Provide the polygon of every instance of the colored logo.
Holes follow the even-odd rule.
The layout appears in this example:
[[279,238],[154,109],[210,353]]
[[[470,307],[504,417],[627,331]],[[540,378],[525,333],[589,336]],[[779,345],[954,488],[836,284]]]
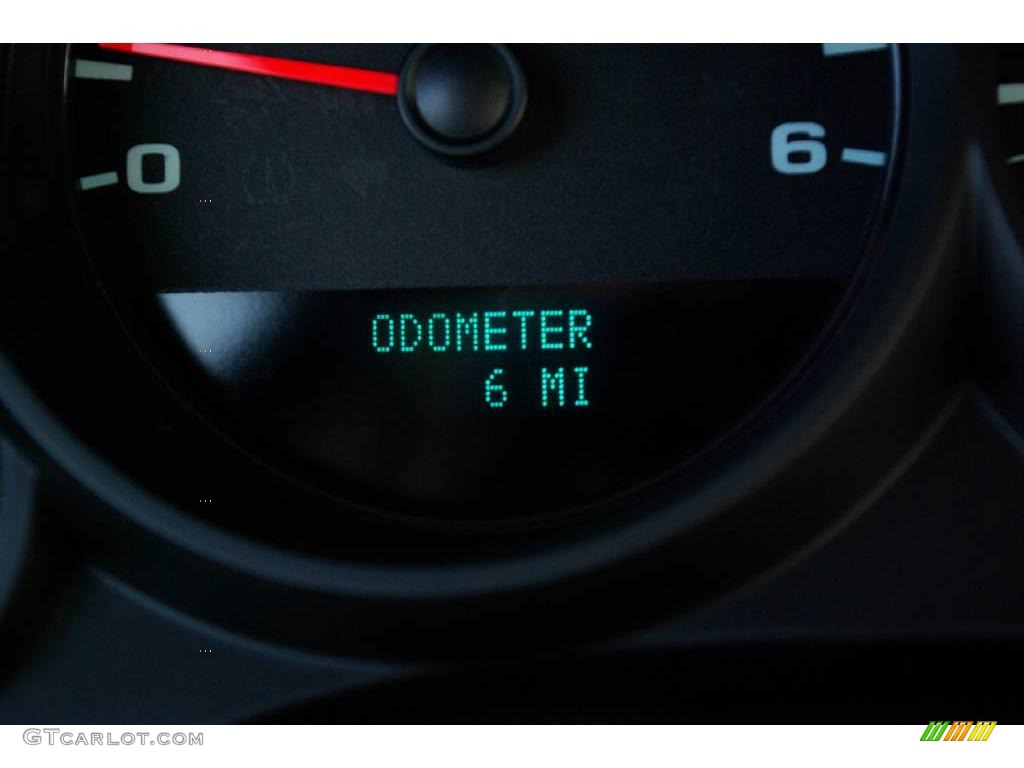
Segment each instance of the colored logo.
[[992,732],[997,724],[995,721],[956,721],[951,723],[947,721],[931,721],[926,728],[920,740],[925,741],[987,741]]

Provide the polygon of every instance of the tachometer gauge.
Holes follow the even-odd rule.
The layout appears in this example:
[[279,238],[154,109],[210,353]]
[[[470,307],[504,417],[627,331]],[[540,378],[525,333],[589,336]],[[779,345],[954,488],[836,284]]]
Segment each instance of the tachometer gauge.
[[580,508],[650,483],[719,443],[770,402],[814,353],[872,252],[898,149],[899,55],[887,45],[749,46],[455,46],[347,45],[190,46],[110,44],[72,46],[67,59],[67,163],[84,245],[109,296],[154,367],[216,428],[278,470],[341,497],[390,512],[457,518],[528,517]]
[[8,434],[69,482],[44,486],[40,497],[59,514],[65,488],[84,488],[64,516],[68,537],[104,571],[142,593],[230,630],[325,652],[374,656],[497,655],[596,640],[695,607],[781,564],[851,518],[926,442],[963,387],[965,202],[976,123],[958,118],[965,96],[982,92],[963,75],[966,51],[951,46],[819,45],[100,44],[10,46],[0,61],[0,220],[0,400]]

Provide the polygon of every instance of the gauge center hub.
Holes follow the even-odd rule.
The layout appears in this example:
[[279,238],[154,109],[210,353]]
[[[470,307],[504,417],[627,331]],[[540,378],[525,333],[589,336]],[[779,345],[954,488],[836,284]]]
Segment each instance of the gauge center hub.
[[411,53],[402,69],[398,91],[398,105],[405,125],[419,142],[437,153],[455,157],[481,155],[494,149],[512,134],[520,122],[525,109],[527,92],[525,77],[516,59],[507,47],[495,44],[483,45],[430,44],[417,47]]

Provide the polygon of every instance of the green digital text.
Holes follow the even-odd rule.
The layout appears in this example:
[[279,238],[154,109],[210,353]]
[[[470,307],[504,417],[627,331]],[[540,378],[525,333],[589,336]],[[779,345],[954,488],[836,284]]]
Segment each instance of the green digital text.
[[593,319],[587,309],[524,309],[477,312],[435,312],[426,314],[398,313],[378,313],[371,320],[371,343],[375,352],[385,354],[494,352],[569,351],[588,350],[593,346],[590,337]]

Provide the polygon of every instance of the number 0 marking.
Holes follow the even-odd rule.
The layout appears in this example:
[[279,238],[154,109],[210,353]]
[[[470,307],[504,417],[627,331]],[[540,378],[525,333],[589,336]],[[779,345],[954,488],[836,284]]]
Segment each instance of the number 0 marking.
[[[127,185],[132,191],[142,194],[158,194],[171,192],[178,188],[180,181],[180,156],[178,150],[172,145],[163,143],[138,144],[129,149],[127,154],[126,177]],[[143,161],[148,156],[160,156],[163,160],[163,177],[161,181],[153,182],[146,182],[143,176]]]

